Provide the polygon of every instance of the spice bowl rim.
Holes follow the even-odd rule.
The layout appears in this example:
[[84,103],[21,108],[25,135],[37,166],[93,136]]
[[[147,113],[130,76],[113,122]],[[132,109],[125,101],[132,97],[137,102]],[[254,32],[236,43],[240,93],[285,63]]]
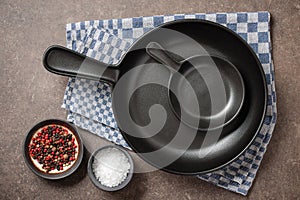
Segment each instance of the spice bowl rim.
[[[31,128],[29,130],[26,135],[25,139],[23,142],[23,156],[26,164],[31,171],[38,176],[49,180],[57,180],[65,178],[69,176],[75,172],[77,170],[81,163],[83,159],[84,151],[84,147],[82,139],[79,133],[77,128],[71,123],[64,120],[58,119],[47,119],[37,123]],[[51,174],[40,171],[33,163],[30,157],[29,153],[28,146],[31,140],[31,139],[36,132],[39,128],[49,125],[53,125],[51,124],[63,126],[69,129],[75,136],[78,143],[79,150],[78,155],[74,164],[68,169],[67,170],[60,173]]]
[[[126,185],[128,185],[131,180],[133,176],[134,170],[134,163],[132,158],[130,154],[125,150],[123,148],[116,145],[106,145],[95,150],[90,157],[88,161],[87,171],[90,179],[93,184],[100,189],[111,192],[116,191],[123,189]],[[130,168],[125,180],[118,185],[114,187],[109,187],[102,184],[100,183],[102,182],[98,181],[93,171],[92,165],[94,161],[95,156],[101,151],[109,148],[113,148],[117,149],[123,153],[124,153],[127,158],[130,165]]]

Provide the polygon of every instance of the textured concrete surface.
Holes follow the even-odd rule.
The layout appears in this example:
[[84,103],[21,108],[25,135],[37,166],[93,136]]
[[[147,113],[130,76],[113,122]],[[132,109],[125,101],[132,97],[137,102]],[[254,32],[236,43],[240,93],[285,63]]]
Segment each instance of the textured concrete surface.
[[[1,94],[0,99],[0,131],[1,135],[0,146],[0,199],[55,199],[222,199],[237,199],[242,197],[192,177],[177,176],[160,171],[135,175],[132,181],[126,189],[113,193],[104,192],[94,187],[87,176],[85,168],[88,152],[82,165],[77,174],[61,181],[49,181],[39,178],[33,174],[25,164],[22,155],[22,143],[28,129],[37,122],[49,118],[58,118],[65,119],[65,111],[60,108],[67,79],[47,72],[42,66],[41,59],[44,50],[51,44],[65,44],[65,23],[95,19],[131,17],[145,15],[176,13],[210,12],[227,11],[233,12],[240,11],[270,11],[272,16],[272,38],[278,102],[278,123],[254,184],[248,196],[249,199],[300,199],[300,193],[300,111],[300,80],[300,1],[262,0],[242,1],[226,0],[221,1],[213,0],[198,1],[194,0],[184,1],[149,1],[144,0],[122,1],[113,0],[109,1],[100,0],[89,3],[83,0],[73,1],[44,1],[30,0],[26,1],[18,0],[12,1],[0,0],[0,77]],[[84,139],[89,151],[104,144],[103,140],[88,133],[82,132]]]

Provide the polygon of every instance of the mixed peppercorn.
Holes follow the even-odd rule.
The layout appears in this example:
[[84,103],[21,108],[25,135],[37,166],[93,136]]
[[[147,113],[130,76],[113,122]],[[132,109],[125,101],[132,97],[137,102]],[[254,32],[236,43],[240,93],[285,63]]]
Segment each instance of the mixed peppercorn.
[[61,171],[67,166],[72,165],[70,164],[76,160],[75,156],[77,152],[77,146],[75,142],[75,136],[71,133],[65,128],[61,126],[57,125],[47,125],[41,129],[35,134],[31,140],[31,142],[28,147],[30,156],[39,163],[42,167],[48,174],[51,170],[55,170]]

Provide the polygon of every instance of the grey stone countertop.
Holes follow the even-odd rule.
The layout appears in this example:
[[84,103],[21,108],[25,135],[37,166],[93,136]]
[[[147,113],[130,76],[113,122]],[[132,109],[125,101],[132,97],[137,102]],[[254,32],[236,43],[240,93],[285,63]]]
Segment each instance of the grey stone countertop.
[[[272,25],[271,29],[278,105],[278,119],[273,136],[267,150],[252,188],[246,198],[253,199],[300,199],[300,193],[300,81],[300,1],[262,0],[247,1],[223,0],[224,1],[210,0],[199,1],[193,0],[184,1],[178,0],[155,1],[137,0],[128,1],[116,0],[106,1],[102,0],[89,2],[81,0],[70,1],[0,0],[0,84],[1,88],[0,105],[0,159],[0,199],[147,199],[238,199],[244,197],[217,187],[193,177],[175,175],[160,171],[136,174],[126,189],[112,193],[105,192],[98,189],[92,184],[86,173],[86,165],[80,168],[75,176],[59,181],[48,181],[40,178],[33,174],[25,164],[22,154],[22,144],[28,129],[36,123],[44,119],[53,118],[66,119],[66,111],[61,106],[67,78],[55,75],[48,72],[43,68],[41,60],[44,51],[49,45],[56,44],[65,45],[65,23],[97,19],[122,18],[126,17],[147,16],[156,14],[253,11],[269,11],[272,16]],[[109,143],[98,137],[82,131],[88,152],[102,145]],[[87,153],[83,163],[89,158]]]

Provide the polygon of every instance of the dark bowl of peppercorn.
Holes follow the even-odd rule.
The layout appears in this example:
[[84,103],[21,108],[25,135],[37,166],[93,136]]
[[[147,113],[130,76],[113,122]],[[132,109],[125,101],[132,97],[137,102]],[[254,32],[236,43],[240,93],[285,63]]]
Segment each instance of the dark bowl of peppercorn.
[[80,165],[82,161],[84,151],[83,146],[82,140],[75,126],[68,122],[62,120],[54,119],[50,119],[38,123],[34,127],[30,129],[25,139],[23,147],[24,149],[23,153],[25,161],[28,167],[37,175],[43,178],[53,180],[61,179],[66,177],[72,174]]

